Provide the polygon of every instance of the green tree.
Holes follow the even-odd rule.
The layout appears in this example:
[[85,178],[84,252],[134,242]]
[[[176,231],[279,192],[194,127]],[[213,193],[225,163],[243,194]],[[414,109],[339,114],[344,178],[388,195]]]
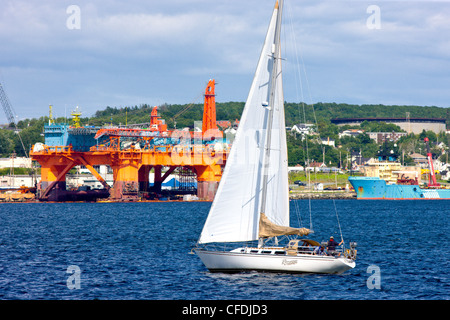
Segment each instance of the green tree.
[[437,137],[436,133],[430,130],[426,131],[424,129],[419,135],[419,139],[423,141],[424,141],[425,138],[428,138],[430,142],[434,142],[433,143],[437,141]]
[[8,157],[14,150],[14,135],[13,131],[9,130],[0,129],[0,156],[3,157]]

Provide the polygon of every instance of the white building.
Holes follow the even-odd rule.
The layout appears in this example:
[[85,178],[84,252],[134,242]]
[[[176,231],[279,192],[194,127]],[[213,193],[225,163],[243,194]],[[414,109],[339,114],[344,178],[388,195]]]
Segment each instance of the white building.
[[300,165],[295,165],[297,166],[289,166],[288,168],[288,172],[302,172],[304,171],[304,167]]
[[1,188],[22,187],[34,187],[36,182],[40,181],[40,176],[32,177],[34,176],[26,175],[9,175],[5,176],[0,176],[0,186]]
[[394,141],[394,142],[398,141],[401,137],[406,136],[407,136],[407,132],[368,132],[369,137],[373,140],[374,140],[379,144],[383,143],[385,141]]
[[345,130],[341,133],[339,133],[339,138],[346,137],[346,136],[351,137],[355,137],[365,132],[363,131],[365,130],[355,129],[347,129],[349,130]]
[[13,168],[11,167],[18,168],[30,168],[32,167],[32,163],[31,158],[21,157],[9,157],[7,158],[0,158],[0,168]]

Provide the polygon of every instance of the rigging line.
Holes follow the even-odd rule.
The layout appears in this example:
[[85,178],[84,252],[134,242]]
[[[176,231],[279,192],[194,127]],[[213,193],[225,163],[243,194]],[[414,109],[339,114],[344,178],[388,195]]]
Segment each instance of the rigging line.
[[335,199],[333,199],[333,202],[334,206],[337,219],[340,235],[341,237],[341,241],[345,240],[343,238],[343,237],[340,223],[338,215],[338,212],[336,206]]
[[[304,62],[303,57],[300,52],[300,58],[302,63],[303,69],[302,68],[304,75],[306,84],[306,88],[308,92],[310,102],[312,110],[314,121],[315,124],[317,128],[317,130],[319,137],[319,142],[321,145],[321,133],[319,129],[317,118],[315,110],[313,101],[312,99],[310,87],[308,78]],[[325,150],[325,146],[322,146],[322,150],[324,151]],[[306,122],[306,115],[305,117],[305,124]]]
[[[299,82],[298,85],[295,86],[296,90],[297,101],[300,100],[300,105],[301,105],[303,113],[303,123],[307,124],[306,113],[305,99],[304,95],[302,79],[301,68],[300,66],[302,65],[304,71],[310,98],[312,105],[311,94],[309,88],[309,84],[307,80],[306,70],[305,70],[303,58],[297,46],[297,42],[296,40],[293,19],[292,14],[292,10],[289,6],[291,5],[287,2],[289,10],[287,10],[288,14],[289,24],[291,30],[293,47],[295,55],[296,62],[295,66],[296,72],[294,72],[295,80]],[[305,137],[306,143],[305,141],[305,146],[306,156],[304,152],[304,156],[305,168],[308,161],[309,163],[309,150],[307,141],[307,137]],[[298,108],[299,120],[301,120],[301,113],[300,108]],[[300,98],[299,100],[299,96],[298,87],[300,87]],[[299,58],[299,54],[301,59],[302,63],[300,63]]]
[[294,200],[295,208],[298,224],[299,227],[302,227],[302,221],[300,212],[301,212],[299,207],[298,200]]
[[[288,15],[289,27],[291,31],[292,39],[293,40],[288,42],[293,44],[294,55],[296,60],[295,68],[295,72],[293,72],[296,86],[295,84],[296,96],[298,102],[299,98],[299,94],[298,89],[300,87],[301,92],[301,97],[302,105],[304,100],[303,97],[303,87],[301,83],[301,76],[298,58],[297,51],[296,41],[295,37],[294,26],[292,15],[292,11],[289,7],[287,11]],[[286,35],[286,28],[285,27],[284,32]],[[287,38],[287,36],[284,37]]]
[[311,196],[309,199],[309,205],[310,221],[310,230],[313,230],[312,217],[312,213],[311,200]]
[[[304,61],[303,56],[297,46],[292,15],[292,10],[287,10],[289,19],[294,46],[294,49],[296,61],[296,70],[298,73],[298,77],[300,84],[301,101],[301,105],[303,110],[303,115],[304,123],[307,124],[306,115],[306,109],[303,88],[301,69],[303,70],[305,80],[306,90],[307,90],[312,110],[315,125],[316,125],[319,136],[319,143],[321,143],[321,134],[319,128],[311,93],[308,77]],[[306,175],[306,168],[309,163],[309,157],[308,138],[305,134],[304,149],[307,154],[303,153],[304,157],[304,169]],[[309,197],[310,228],[312,231],[313,229],[312,216],[311,197]],[[322,151],[325,152],[325,146],[322,146]],[[293,73],[295,74],[295,78],[297,81],[297,73]],[[297,98],[298,100],[298,91],[296,86]],[[285,3],[289,4],[286,7],[290,5],[288,1]],[[301,64],[299,61],[299,55],[300,56]],[[303,142],[303,136],[302,139]]]
[[[300,68],[300,63],[298,58],[299,54],[298,52],[299,52],[296,39],[292,14],[292,10],[288,10],[289,26],[291,30],[293,47],[294,51],[295,61],[296,59],[295,67],[294,78],[295,76],[296,87],[295,85],[297,101],[299,100],[301,101],[301,105],[303,109],[303,113],[304,123],[306,123],[305,103],[302,80]],[[299,98],[298,86],[300,89],[300,96]],[[299,114],[299,118],[301,119],[300,115],[300,111],[298,107]],[[297,86],[297,82],[298,80],[298,84]]]
[[[294,56],[295,56],[294,70],[293,74],[294,74],[296,97],[297,101],[301,102],[300,104],[303,111],[303,122],[306,123],[306,113],[305,108],[303,86],[301,76],[300,65],[298,55],[297,40],[296,42],[294,27],[292,11],[293,11],[288,0],[286,4],[287,19],[291,35],[291,41],[286,41],[286,43],[292,43],[293,45]],[[301,217],[301,212],[299,206],[298,201],[295,201],[295,212],[297,217],[298,225],[302,227],[303,223]],[[309,153],[308,149],[307,138],[306,139],[306,149],[304,146],[303,149],[307,153],[303,152],[304,162],[305,166],[303,167],[306,173],[306,159],[309,159]],[[297,108],[299,123],[301,122],[302,117],[302,113],[299,104],[297,104]],[[312,226],[311,213],[311,207],[309,204],[310,221],[310,225]],[[287,38],[286,31],[287,27],[283,30],[286,39]],[[303,142],[303,135],[300,140]],[[300,98],[299,95],[299,87],[300,89]],[[311,199],[308,200],[311,201]]]
[[[313,116],[314,122],[318,128],[318,123],[316,114],[310,88],[308,76],[306,70],[305,64],[300,50],[298,50],[295,35],[293,24],[292,13],[289,9],[289,15],[290,23],[294,46],[294,50],[297,64],[298,77],[300,80],[301,100],[301,104],[303,108],[304,123],[306,123],[305,100],[303,92],[302,76],[300,70],[302,69],[304,75],[306,88],[309,98],[312,109]],[[321,134],[319,130],[318,131],[319,135],[319,139],[321,138]],[[298,59],[300,55],[301,64]],[[300,68],[301,65],[304,68]],[[297,98],[298,100],[298,93]],[[297,80],[297,74],[296,77]],[[309,155],[308,158],[309,161]]]
[[[300,83],[301,97],[301,103],[304,108],[305,103],[305,99],[303,89],[301,71],[302,69],[304,74],[306,85],[306,89],[308,92],[310,102],[313,107],[313,102],[307,74],[306,71],[305,65],[302,54],[301,55],[301,50],[298,49],[296,40],[293,20],[292,15],[292,10],[289,10],[289,18],[294,47],[295,56],[298,75],[296,73],[296,80],[298,78]],[[314,108],[313,111],[314,118],[317,124],[317,122]],[[305,111],[304,113],[304,118],[306,119]],[[300,64],[299,57],[300,56],[301,63]],[[300,68],[301,65],[304,68]]]
[[[308,90],[311,104],[313,106],[310,89],[303,57],[297,45],[292,14],[292,10],[288,1],[287,0],[288,13],[289,23],[293,40],[293,44],[296,62],[295,66],[296,72],[294,72],[295,80],[299,82],[301,101],[301,105],[303,113],[303,123],[306,124],[307,123],[306,114],[306,107],[303,87],[301,70],[302,68],[305,76],[306,84],[306,89]],[[306,134],[304,138],[302,135],[302,140],[304,147],[305,152],[303,153],[304,159],[304,169],[306,174],[306,168],[309,163],[309,157],[308,138]],[[308,201],[310,221],[310,229],[313,230],[312,216],[311,197],[309,197]],[[298,89],[296,85],[297,102],[299,100]],[[316,125],[317,125],[317,121],[314,110],[313,108],[313,113]],[[298,107],[299,119],[301,119],[301,114],[300,109]],[[300,55],[301,64],[299,60]]]

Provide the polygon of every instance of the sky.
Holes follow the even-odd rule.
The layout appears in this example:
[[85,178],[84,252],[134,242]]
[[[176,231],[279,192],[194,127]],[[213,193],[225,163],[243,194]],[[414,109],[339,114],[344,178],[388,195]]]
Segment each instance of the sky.
[[[76,0],[1,0],[0,7],[0,80],[18,119],[46,117],[51,103],[54,116],[69,116],[77,105],[84,118],[108,107],[147,105],[202,103],[204,90],[209,79],[216,79],[216,102],[246,101],[275,0],[166,0],[162,1]],[[284,0],[282,43],[284,91],[286,102],[330,102],[356,104],[414,105],[450,107],[450,1],[424,1],[296,0]],[[8,123],[3,109],[0,113],[0,123]]]

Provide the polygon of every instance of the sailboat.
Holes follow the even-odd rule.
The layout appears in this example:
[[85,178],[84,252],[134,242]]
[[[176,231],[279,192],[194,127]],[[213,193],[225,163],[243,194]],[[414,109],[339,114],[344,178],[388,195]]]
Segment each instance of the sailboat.
[[[253,270],[262,271],[306,273],[341,273],[355,266],[356,249],[352,248],[333,255],[317,254],[313,251],[320,247],[319,243],[310,239],[301,239],[314,231],[306,228],[294,228],[289,226],[289,197],[287,151],[285,125],[280,46],[280,36],[283,1],[276,2],[254,77],[235,138],[218,188],[196,247],[193,249],[210,272],[236,272]],[[236,248],[222,249],[231,244],[234,245],[244,243]],[[286,245],[279,245],[278,239],[287,241]]]

